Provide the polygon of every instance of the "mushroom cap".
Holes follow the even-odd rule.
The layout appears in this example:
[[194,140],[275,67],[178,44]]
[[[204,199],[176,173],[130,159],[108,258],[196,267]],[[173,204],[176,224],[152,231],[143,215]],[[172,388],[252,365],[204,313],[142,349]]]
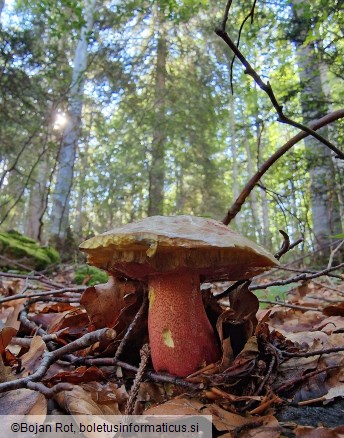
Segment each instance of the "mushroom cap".
[[151,275],[175,272],[186,272],[192,270],[198,272],[202,281],[247,279],[259,274],[280,263],[266,250],[222,223],[212,219],[185,215],[178,216],[154,216],[121,226],[87,240],[80,245],[80,249],[88,254],[88,263],[111,272],[120,272],[132,278],[143,279]]

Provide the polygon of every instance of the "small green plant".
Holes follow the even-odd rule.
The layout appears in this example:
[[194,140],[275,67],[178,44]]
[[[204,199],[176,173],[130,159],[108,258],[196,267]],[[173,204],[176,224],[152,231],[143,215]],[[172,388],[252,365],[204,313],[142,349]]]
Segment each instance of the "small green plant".
[[90,277],[88,281],[86,283],[87,286],[91,286],[102,283],[106,283],[108,280],[108,275],[103,271],[95,267],[86,265],[82,265],[75,271],[75,275],[74,280],[76,284],[84,284],[84,280],[88,277]]
[[[258,299],[273,301],[279,301],[283,302],[287,301],[287,296],[289,291],[295,287],[295,284],[287,284],[289,285],[273,286],[272,286],[264,290],[260,290],[254,291],[254,292]],[[265,303],[260,303],[260,308],[263,309],[267,308],[271,306],[271,304]]]

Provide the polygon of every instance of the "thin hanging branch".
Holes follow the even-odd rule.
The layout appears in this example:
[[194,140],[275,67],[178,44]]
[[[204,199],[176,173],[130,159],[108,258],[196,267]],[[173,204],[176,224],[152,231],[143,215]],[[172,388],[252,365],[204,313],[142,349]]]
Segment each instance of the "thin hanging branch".
[[[270,167],[290,149],[296,144],[309,135],[310,134],[303,131],[298,133],[282,146],[266,161],[262,165],[258,171],[252,176],[228,211],[222,222],[227,225],[231,222],[240,211],[242,206],[253,189],[257,184],[262,176],[268,171]],[[344,108],[328,114],[320,119],[312,123],[311,126],[313,130],[317,130],[339,119],[344,118]]]
[[283,106],[278,102],[271,85],[269,81],[265,83],[260,76],[248,61],[230,37],[226,31],[226,24],[228,20],[229,11],[232,1],[230,0],[227,3],[224,16],[221,27],[215,29],[215,33],[223,39],[223,40],[229,47],[245,68],[245,73],[251,76],[256,83],[268,96],[277,113],[279,122],[293,126],[312,136],[335,152],[338,158],[344,159],[344,153],[338,149],[338,148],[325,138],[319,134],[313,129],[307,126],[293,120],[286,116],[283,111]]

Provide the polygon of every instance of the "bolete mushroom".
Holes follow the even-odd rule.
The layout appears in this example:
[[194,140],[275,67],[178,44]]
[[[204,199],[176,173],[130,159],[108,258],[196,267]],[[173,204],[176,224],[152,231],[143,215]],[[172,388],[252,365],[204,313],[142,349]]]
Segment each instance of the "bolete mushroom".
[[221,355],[218,342],[205,312],[200,291],[200,281],[248,279],[278,264],[277,260],[261,247],[219,222],[211,219],[183,215],[170,217],[154,216],[119,227],[90,239],[80,245],[80,249],[88,254],[88,263],[114,273],[119,272],[131,278],[147,281],[149,292],[149,307],[148,326],[153,366],[156,371],[165,371],[178,376],[185,377],[205,365],[219,360]]

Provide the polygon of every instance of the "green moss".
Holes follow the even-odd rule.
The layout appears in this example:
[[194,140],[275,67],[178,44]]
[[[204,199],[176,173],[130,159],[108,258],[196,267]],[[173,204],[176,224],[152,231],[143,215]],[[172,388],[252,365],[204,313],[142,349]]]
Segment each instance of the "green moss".
[[95,267],[86,265],[82,265],[82,266],[78,268],[75,272],[75,275],[74,280],[76,284],[82,284],[85,278],[89,276],[91,276],[91,278],[87,281],[86,285],[88,286],[92,286],[96,284],[106,283],[108,280],[108,275],[103,271]]
[[50,247],[42,247],[34,240],[15,231],[9,231],[0,233],[0,252],[8,259],[17,261],[33,269],[40,270],[44,269],[50,265],[59,262],[60,257],[56,250]]

